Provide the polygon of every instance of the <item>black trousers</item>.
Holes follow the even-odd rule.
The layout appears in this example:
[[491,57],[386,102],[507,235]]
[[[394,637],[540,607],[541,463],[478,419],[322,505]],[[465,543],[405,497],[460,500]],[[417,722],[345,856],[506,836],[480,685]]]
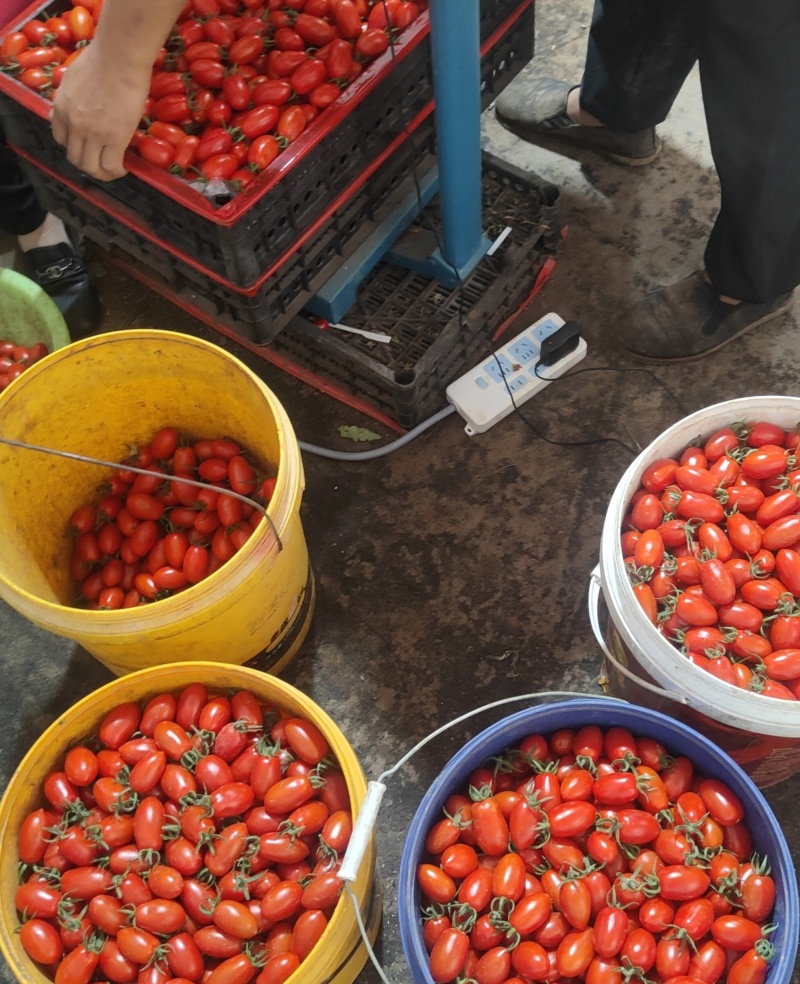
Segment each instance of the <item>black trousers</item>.
[[4,134],[0,128],[0,229],[14,236],[24,235],[34,231],[43,223],[47,213],[40,205],[34,190],[20,165],[18,157],[7,147]]
[[581,106],[609,127],[630,132],[663,122],[689,71],[698,60],[711,148],[721,187],[721,207],[706,248],[705,266],[718,292],[750,302],[768,301],[800,284],[800,3],[796,0],[652,0],[596,0],[581,91]]

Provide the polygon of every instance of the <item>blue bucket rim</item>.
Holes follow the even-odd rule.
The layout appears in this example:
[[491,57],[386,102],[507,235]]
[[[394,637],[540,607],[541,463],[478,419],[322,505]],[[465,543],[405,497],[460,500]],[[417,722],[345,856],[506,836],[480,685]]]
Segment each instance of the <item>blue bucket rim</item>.
[[[525,708],[489,726],[473,738],[447,762],[422,798],[409,827],[402,854],[398,882],[398,917],[402,946],[414,981],[418,984],[435,984],[428,970],[428,954],[423,942],[419,917],[419,891],[416,879],[416,868],[424,853],[424,840],[432,823],[441,818],[441,809],[447,797],[459,789],[470,772],[492,755],[532,733],[547,734],[564,727],[579,727],[590,723],[605,726],[620,725],[640,734],[656,737],[670,752],[686,755],[702,775],[724,779],[744,803],[748,825],[757,841],[757,830],[766,830],[772,843],[766,849],[760,844],[759,854],[768,854],[777,888],[776,904],[771,921],[779,922],[779,929],[770,939],[778,942],[776,955],[770,965],[766,984],[789,984],[792,978],[800,931],[800,895],[792,856],[782,829],[764,796],[750,778],[721,748],[687,725],[660,712],[613,698],[588,696],[549,702]],[[650,735],[646,729],[648,724],[665,731],[669,736]],[[702,762],[714,763],[715,769],[704,766]],[[608,720],[608,715],[619,715],[614,720]]]

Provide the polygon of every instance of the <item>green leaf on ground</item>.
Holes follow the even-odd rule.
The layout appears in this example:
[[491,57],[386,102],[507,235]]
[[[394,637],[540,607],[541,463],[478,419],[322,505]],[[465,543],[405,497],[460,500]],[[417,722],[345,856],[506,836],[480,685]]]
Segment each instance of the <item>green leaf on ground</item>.
[[357,442],[369,442],[381,440],[381,436],[365,428],[360,427],[354,426],[340,426],[338,429],[341,437]]

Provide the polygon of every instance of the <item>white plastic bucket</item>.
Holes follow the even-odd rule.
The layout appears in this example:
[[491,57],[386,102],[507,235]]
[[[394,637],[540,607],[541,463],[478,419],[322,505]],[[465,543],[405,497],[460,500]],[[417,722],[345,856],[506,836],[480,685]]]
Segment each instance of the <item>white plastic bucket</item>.
[[[800,422],[800,397],[762,396],[728,401],[705,408],[679,421],[654,440],[629,466],[611,498],[602,533],[599,565],[592,574],[589,593],[589,611],[593,630],[607,658],[606,673],[611,694],[658,709],[689,723],[727,751],[761,788],[782,781],[800,769],[800,703],[759,696],[723,682],[692,663],[657,631],[636,601],[625,570],[620,545],[620,532],[624,515],[646,467],[659,458],[678,457],[687,446],[703,441],[717,430],[738,421],[768,420],[790,430]],[[609,615],[604,627],[600,610],[601,594]]]

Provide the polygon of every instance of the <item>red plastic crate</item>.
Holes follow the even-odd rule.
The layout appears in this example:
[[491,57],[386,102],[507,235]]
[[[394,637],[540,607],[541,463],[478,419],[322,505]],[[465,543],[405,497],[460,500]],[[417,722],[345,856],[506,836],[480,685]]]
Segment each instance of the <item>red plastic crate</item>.
[[[356,181],[412,121],[433,111],[433,85],[429,41],[429,19],[426,11],[399,37],[393,54],[390,50],[378,59],[331,106],[244,191],[225,203],[213,203],[182,181],[158,169],[134,154],[127,154],[128,176],[106,184],[88,178],[66,161],[62,149],[53,140],[47,118],[50,103],[9,76],[0,72],[0,119],[11,142],[79,187],[99,187],[134,211],[155,237],[188,255],[232,285],[249,289],[315,223],[331,202]],[[534,0],[481,0],[481,36],[484,49],[514,30],[518,67],[533,56],[533,34],[532,13]],[[31,5],[18,22],[66,8],[66,0]]]
[[[347,258],[352,255],[396,201],[403,182],[407,182],[415,167],[420,174],[435,163],[435,135],[432,115],[426,108],[345,188],[322,208],[318,217],[298,235],[250,287],[240,287],[203,263],[198,257],[165,241],[134,209],[110,196],[111,186],[74,180],[22,148],[14,147],[28,163],[32,180],[43,204],[105,248],[114,247],[147,267],[183,295],[190,291],[204,312],[253,342],[268,344]],[[482,46],[481,75],[484,107],[530,58],[533,33],[533,5],[527,0]]]
[[9,24],[29,6],[27,0],[0,0],[0,25],[4,25]]
[[426,142],[404,141],[342,206],[335,209],[303,234],[294,251],[281,263],[276,264],[253,289],[239,290],[200,267],[192,257],[165,245],[142,229],[134,212],[97,189],[79,189],[19,148],[12,148],[22,157],[41,204],[90,240],[113,253],[112,260],[124,255],[148,268],[174,290],[185,296],[191,295],[206,317],[222,324],[244,338],[260,344],[270,342],[375,227],[376,223],[387,217],[405,195],[413,191],[412,174],[415,167],[425,168],[434,165],[431,133]]
[[[447,290],[430,277],[381,262],[360,287],[358,304],[343,319],[353,327],[392,334],[394,341],[388,345],[357,335],[322,329],[301,315],[291,319],[269,346],[258,346],[212,316],[196,293],[172,284],[132,257],[112,253],[112,262],[191,315],[240,342],[271,364],[388,426],[413,427],[444,406],[446,386],[491,351],[494,343],[542,288],[552,272],[562,233],[558,209],[558,187],[485,154],[483,164],[484,229],[495,236],[508,224],[513,229],[494,256],[486,256],[456,290]],[[440,224],[434,202],[417,223],[420,229]]]

